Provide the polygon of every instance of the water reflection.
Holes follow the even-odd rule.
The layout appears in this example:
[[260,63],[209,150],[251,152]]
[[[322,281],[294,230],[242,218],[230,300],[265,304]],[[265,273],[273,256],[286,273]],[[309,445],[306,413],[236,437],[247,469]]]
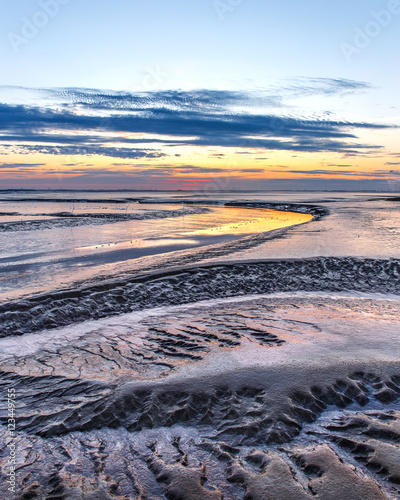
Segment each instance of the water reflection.
[[[113,275],[133,268],[139,269],[144,259],[147,267],[151,266],[151,259],[165,255],[167,260],[170,254],[192,249],[229,242],[244,236],[303,223],[313,219],[310,215],[280,212],[272,210],[216,206],[211,208],[207,213],[161,219],[141,220],[131,220],[97,226],[59,227],[42,231],[22,231],[0,234],[0,242],[2,250],[0,257],[0,300],[8,300],[21,296],[69,286],[79,280],[92,278],[101,275]],[[56,208],[66,210],[58,201],[55,208],[51,203],[46,203],[48,213],[54,213]],[[161,210],[169,210],[173,207],[168,204],[151,206]],[[108,212],[116,208],[105,201],[102,208]],[[14,203],[14,207],[20,212],[28,209],[19,207]],[[40,203],[40,211],[44,208],[45,203]],[[132,210],[140,210],[135,205]],[[146,211],[151,207],[146,204]],[[176,205],[172,208],[182,208]]]

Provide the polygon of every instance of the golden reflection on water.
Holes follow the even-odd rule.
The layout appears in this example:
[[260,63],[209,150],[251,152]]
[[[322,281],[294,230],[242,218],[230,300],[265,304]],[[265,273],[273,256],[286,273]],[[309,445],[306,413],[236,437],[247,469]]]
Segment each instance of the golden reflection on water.
[[246,236],[304,223],[312,220],[312,215],[263,209],[216,206],[203,213],[157,219],[131,220],[116,222],[108,224],[58,228],[45,231],[6,233],[2,236],[6,241],[10,259],[17,258],[18,266],[6,273],[0,294],[9,300],[28,293],[42,293],[47,290],[61,288],[75,282],[118,273],[167,264],[171,253],[186,252],[199,253],[199,248],[224,243]]
[[97,234],[104,234],[105,242],[90,245],[77,246],[76,250],[83,251],[99,251],[134,248],[154,248],[171,245],[180,245],[195,246],[202,242],[207,245],[206,240],[210,237],[214,237],[214,243],[218,243],[218,237],[228,236],[235,237],[265,232],[307,222],[312,220],[312,216],[308,214],[278,211],[269,209],[260,209],[228,207],[213,207],[212,212],[204,214],[191,215],[183,217],[184,221],[177,218],[163,219],[161,226],[159,220],[137,220],[123,223],[130,226],[130,234],[131,238],[127,239],[116,238],[114,233],[116,225],[107,225],[96,228]]
[[229,216],[228,221],[224,223],[185,233],[186,236],[207,235],[215,236],[218,235],[235,235],[252,234],[265,232],[294,225],[302,224],[306,222],[311,221],[313,217],[311,215],[292,212],[288,212],[266,209],[248,209],[232,207],[225,207],[224,209]]

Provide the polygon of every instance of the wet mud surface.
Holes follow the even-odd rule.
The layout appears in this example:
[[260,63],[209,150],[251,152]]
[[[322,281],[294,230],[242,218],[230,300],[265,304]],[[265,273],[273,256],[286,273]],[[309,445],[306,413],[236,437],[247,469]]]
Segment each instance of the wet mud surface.
[[[285,294],[241,299],[212,300],[187,306],[158,308],[20,337],[6,337],[0,341],[3,393],[12,386],[21,399],[17,412],[19,433],[17,445],[21,462],[19,498],[212,498],[245,499],[334,498],[339,492],[342,498],[399,498],[400,390],[400,301],[372,296]],[[7,435],[3,431],[0,442],[4,450]]]
[[[140,270],[78,283],[74,286],[0,303],[0,497],[7,498],[6,467],[8,458],[7,389],[16,390],[16,417],[17,499],[266,500],[400,499],[400,255],[395,251],[397,207],[392,217],[355,207],[335,208],[336,200],[321,200],[323,206],[280,203],[281,209],[312,213],[315,222],[290,229],[247,237],[192,253],[172,255],[167,267],[157,258]],[[335,236],[343,231],[343,220],[355,225],[358,216],[360,224],[359,254],[348,239],[342,256]],[[385,221],[379,231],[370,234],[379,218]],[[277,258],[282,244],[287,248],[285,257]],[[246,202],[253,208],[268,202]]]

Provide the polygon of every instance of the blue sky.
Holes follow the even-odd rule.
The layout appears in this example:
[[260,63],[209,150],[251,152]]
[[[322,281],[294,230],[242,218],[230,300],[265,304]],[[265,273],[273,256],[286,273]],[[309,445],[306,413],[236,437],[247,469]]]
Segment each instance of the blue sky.
[[[25,17],[31,20],[36,12],[43,9],[37,1],[20,0],[16,2],[3,2],[0,26],[3,37],[0,54],[3,65],[1,80],[5,84],[40,87],[45,86],[70,86],[135,90],[135,83],[140,84],[140,76],[147,66],[158,66],[166,72],[170,69],[171,87],[180,86],[184,77],[195,88],[207,87],[214,82],[232,80],[233,85],[248,84],[262,87],[269,84],[271,79],[304,76],[353,79],[385,83],[400,73],[395,61],[394,44],[399,42],[400,15],[359,55],[349,64],[343,56],[339,44],[352,41],[355,27],[363,27],[371,18],[371,12],[387,9],[388,1],[366,0],[325,0],[287,1],[245,0],[230,11],[226,9],[223,21],[219,18],[214,0],[172,0],[167,2],[159,0],[136,1],[128,0],[104,1],[72,0],[61,6],[57,15],[16,55],[4,36],[10,32],[19,33]],[[176,74],[171,69],[182,70],[182,74]]]
[[[46,0],[40,1],[21,0],[2,4],[0,20],[2,69],[0,79],[0,103],[10,106],[24,104],[24,113],[40,105],[42,119],[49,110],[62,113],[64,122],[58,125],[65,135],[65,111],[74,113],[78,129],[68,131],[76,136],[76,147],[68,150],[68,164],[83,162],[86,150],[98,171],[107,167],[91,148],[93,139],[82,146],[82,114],[109,118],[122,110],[131,119],[135,111],[126,106],[130,95],[139,95],[147,102],[152,99],[158,109],[163,106],[162,128],[151,125],[123,127],[121,117],[112,124],[114,132],[128,140],[127,133],[164,134],[171,125],[165,110],[180,114],[198,108],[197,98],[216,99],[202,109],[201,123],[192,120],[192,133],[198,140],[189,141],[192,149],[183,151],[181,144],[172,155],[168,140],[154,152],[145,151],[132,156],[132,160],[152,159],[170,162],[174,158],[173,168],[195,164],[196,168],[232,169],[232,148],[250,148],[249,152],[270,158],[264,165],[266,179],[274,178],[277,163],[289,163],[285,179],[297,170],[304,178],[307,167],[316,173],[324,169],[337,179],[329,164],[339,164],[340,156],[351,153],[356,143],[361,146],[343,178],[343,184],[356,172],[380,172],[376,180],[379,185],[387,163],[395,164],[400,148],[396,149],[400,114],[398,92],[400,72],[397,55],[400,38],[400,3],[396,0],[281,1],[251,0],[132,1]],[[59,161],[53,154],[58,143],[43,153],[49,138],[40,143],[39,130],[34,131],[37,141],[28,143],[33,155],[27,159],[26,138],[33,132],[31,123],[27,136],[26,124],[17,108],[6,109],[3,116],[3,132],[10,146],[9,124],[16,120],[14,130],[20,126],[19,141],[13,140],[14,150],[6,149],[4,164],[44,164],[61,172]],[[220,135],[226,140],[204,141],[205,127],[211,131],[221,123],[215,118],[218,113],[234,116],[244,124],[247,114],[251,115],[247,125],[240,132],[241,142],[228,141],[222,123]],[[294,120],[297,124],[295,138],[290,133],[288,148],[281,147],[282,137],[275,131],[264,144],[252,142],[258,139],[251,136],[243,147],[243,138],[269,124],[272,116],[277,116],[289,134]],[[312,150],[316,154],[311,158],[298,145],[300,134],[304,139],[315,122],[320,122],[317,128],[326,131]],[[332,134],[348,135],[347,122],[352,128],[353,142],[323,149],[330,155],[336,154],[337,158],[321,156],[321,141],[332,142]],[[28,174],[15,168],[4,180],[4,185],[23,185]],[[107,111],[98,107],[107,91],[121,92],[116,109],[109,101]],[[80,173],[86,183],[94,182],[97,174],[89,169]],[[376,166],[365,160],[366,145],[376,154]],[[301,160],[289,160],[287,149],[305,153]],[[142,186],[146,169],[162,168],[150,162],[140,167]],[[260,168],[251,154],[252,162],[246,161],[239,169]],[[149,174],[152,183],[160,188],[164,178]],[[48,131],[53,125],[42,120],[39,127]],[[37,166],[36,177],[39,186],[44,174]],[[94,89],[85,93],[84,104],[78,89]],[[181,127],[171,127],[175,135],[182,133]],[[213,163],[208,160],[213,155],[223,155]],[[241,97],[226,100],[227,92]],[[391,188],[397,184],[396,175],[392,175]],[[250,187],[254,184],[247,179],[241,185]],[[19,87],[40,89],[31,93]],[[221,110],[211,114],[208,108],[217,109],[221,105]],[[204,150],[214,146],[223,149],[216,151]],[[93,133],[88,123],[85,135]],[[177,105],[176,90],[182,91]],[[119,173],[114,167],[116,187]],[[54,92],[55,88],[65,88],[65,92]],[[125,168],[122,173],[126,177],[129,169]],[[137,172],[137,163],[130,166]],[[315,139],[308,134],[309,143]]]

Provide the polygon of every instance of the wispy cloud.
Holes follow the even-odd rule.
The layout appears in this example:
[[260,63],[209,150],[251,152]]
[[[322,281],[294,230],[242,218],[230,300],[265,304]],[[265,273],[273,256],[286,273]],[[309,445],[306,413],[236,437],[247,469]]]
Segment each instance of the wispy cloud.
[[[286,170],[285,172],[296,174],[300,174],[310,176],[346,176],[355,177],[388,178],[393,177],[400,176],[400,171],[388,170],[379,170],[364,172],[366,171],[344,171],[328,170],[320,169],[300,170],[296,170]],[[282,172],[277,170],[273,170],[273,172]]]
[[46,166],[45,165],[44,163],[0,163],[0,169],[13,169],[30,168],[34,168],[42,166]]
[[[262,106],[277,102],[272,96],[251,93],[205,90],[194,92],[172,91],[145,93],[114,92],[91,89],[45,89],[41,91],[53,99],[45,106],[0,104],[0,143],[4,145],[11,144],[22,152],[35,152],[57,155],[97,155],[115,158],[158,158],[173,153],[149,148],[180,145],[225,147],[248,150],[256,149],[284,151],[319,152],[338,152],[352,154],[378,149],[380,145],[360,143],[357,139],[357,130],[389,128],[378,123],[293,118],[263,112]],[[367,84],[345,80],[314,79],[294,84],[282,92],[316,92],[331,93],[349,92],[365,88]]]
[[329,96],[334,95],[347,95],[356,92],[366,91],[371,88],[371,85],[366,82],[352,80],[340,78],[335,79],[331,78],[296,78],[298,79],[293,79],[286,83],[283,83],[283,89],[286,96],[291,96],[300,97],[314,95],[325,95]]
[[112,147],[106,147],[89,145],[77,146],[46,146],[20,145],[20,152],[25,153],[36,153],[56,155],[63,155],[74,156],[78,155],[87,156],[95,155],[126,159],[155,158],[161,158],[167,156],[166,154],[159,151],[149,150]]

